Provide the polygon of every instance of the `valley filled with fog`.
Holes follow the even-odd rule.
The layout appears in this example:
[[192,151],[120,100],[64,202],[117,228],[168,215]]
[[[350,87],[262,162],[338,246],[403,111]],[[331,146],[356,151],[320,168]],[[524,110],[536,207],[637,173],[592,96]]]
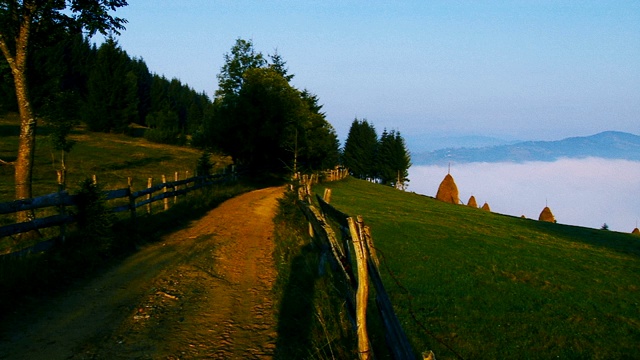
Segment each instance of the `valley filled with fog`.
[[[640,219],[640,162],[635,161],[594,158],[585,159],[563,159],[553,162],[498,163],[481,163],[451,164],[451,173],[457,185],[461,201],[466,204],[472,194],[480,207],[486,201],[493,212],[516,216],[524,215],[528,218],[537,220],[542,209],[548,204],[558,223],[595,228],[600,228],[606,223],[610,230],[630,233]],[[412,166],[409,170],[410,184],[407,190],[434,197],[440,183],[448,172],[448,164],[441,165],[422,165]]]

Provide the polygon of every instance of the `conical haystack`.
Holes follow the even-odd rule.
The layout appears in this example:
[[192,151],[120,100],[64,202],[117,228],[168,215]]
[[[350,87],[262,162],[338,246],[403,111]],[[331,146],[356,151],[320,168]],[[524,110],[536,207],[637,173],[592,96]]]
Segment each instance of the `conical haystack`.
[[640,235],[640,231],[637,227],[633,229],[632,234],[639,235]]
[[549,207],[547,205],[542,211],[539,216],[539,221],[553,222],[554,224],[556,221],[556,220]]
[[467,205],[471,207],[477,208],[478,206],[475,197],[472,195],[469,199]]
[[450,174],[447,174],[441,183],[439,187],[436,195],[436,199],[446,202],[456,204],[460,204],[458,189],[453,178]]
[[485,210],[490,212],[491,210],[489,204],[486,202],[485,202],[482,207],[482,208],[480,209]]

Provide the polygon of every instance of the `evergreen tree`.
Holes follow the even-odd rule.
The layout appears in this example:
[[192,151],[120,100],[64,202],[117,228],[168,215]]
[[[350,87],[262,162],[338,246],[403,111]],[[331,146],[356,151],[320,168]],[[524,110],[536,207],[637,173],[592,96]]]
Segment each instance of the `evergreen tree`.
[[306,171],[321,170],[332,168],[339,163],[339,141],[334,128],[325,118],[325,114],[320,111],[322,107],[319,103],[317,96],[305,90],[300,93],[304,105],[303,114],[305,114],[298,123],[298,139],[297,143],[298,154],[296,166]]
[[252,41],[249,41],[238,38],[230,53],[224,55],[225,62],[218,77],[219,83],[218,85],[219,89],[215,92],[217,97],[229,96],[238,94],[244,83],[244,75],[247,70],[251,69],[264,67],[267,63],[262,54],[254,49]]
[[210,116],[203,114],[206,121],[198,129],[193,142],[202,147],[213,146],[232,156],[239,164],[253,171],[282,172],[300,165],[307,169],[317,169],[321,166],[333,167],[336,163],[339,146],[335,132],[322,113],[316,97],[307,91],[301,92],[288,83],[294,76],[288,73],[285,62],[279,54],[271,56],[273,63],[268,64],[260,52],[254,51],[252,42],[238,39],[229,54],[224,55],[226,62],[218,76],[219,86]]
[[366,119],[360,120],[356,118],[352,123],[345,145],[343,153],[343,163],[349,170],[353,176],[362,179],[375,179],[377,176],[377,169],[375,164],[378,144],[378,138],[374,126],[368,123]]
[[106,42],[101,45],[96,54],[96,59],[88,80],[88,93],[83,112],[83,121],[88,125],[90,130],[106,132],[114,131],[119,132],[124,132],[129,124],[138,120],[138,100],[137,77],[129,65],[130,59],[113,38],[109,38]]
[[289,82],[293,79],[294,75],[288,73],[288,69],[286,66],[286,61],[282,57],[277,51],[277,48],[273,55],[269,55],[272,63],[268,66],[273,69]]
[[410,154],[406,147],[405,142],[400,133],[400,132],[393,130],[389,132],[385,129],[381,137],[378,150],[377,164],[378,170],[377,172],[381,183],[401,189],[405,189],[405,185],[408,180],[408,170],[411,165]]
[[135,122],[140,125],[145,125],[145,120],[151,109],[151,89],[153,82],[153,76],[150,72],[145,62],[141,59],[134,59],[130,65],[137,81],[137,96],[138,110],[137,108],[138,118]]

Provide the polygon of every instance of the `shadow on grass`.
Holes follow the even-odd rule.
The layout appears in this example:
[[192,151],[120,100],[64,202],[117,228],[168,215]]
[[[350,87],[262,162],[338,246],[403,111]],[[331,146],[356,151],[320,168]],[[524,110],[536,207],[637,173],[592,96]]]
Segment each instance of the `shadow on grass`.
[[278,322],[278,338],[276,344],[275,359],[299,359],[307,357],[312,346],[311,331],[314,313],[314,297],[316,278],[316,272],[307,265],[310,257],[317,257],[316,253],[312,251],[312,247],[309,244],[301,248],[300,253],[291,260],[289,280],[285,287],[280,306]]
[[322,255],[322,244],[309,238],[307,221],[296,205],[296,194],[288,191],[280,201],[279,212],[276,216],[274,236],[276,244],[274,256],[278,270],[278,279],[274,287],[275,294],[279,300],[278,333],[274,359],[346,359],[357,358],[357,349],[351,321],[345,307],[345,292],[344,285],[339,276],[335,277],[327,258]]
[[576,241],[593,246],[606,248],[619,253],[631,255],[640,258],[640,236],[635,236],[631,234],[621,233],[612,231],[575,226],[561,224],[549,223],[537,221],[527,226],[538,231],[542,231],[554,237],[562,237],[568,241]]

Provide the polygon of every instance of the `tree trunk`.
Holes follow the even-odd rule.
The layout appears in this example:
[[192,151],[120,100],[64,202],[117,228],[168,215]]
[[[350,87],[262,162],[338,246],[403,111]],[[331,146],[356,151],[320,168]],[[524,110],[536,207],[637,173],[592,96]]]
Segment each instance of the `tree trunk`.
[[[26,81],[26,74],[22,68],[21,71],[14,71],[14,79],[19,109],[21,124],[17,158],[15,164],[15,183],[16,199],[32,198],[32,175],[35,147],[36,139],[35,135],[36,125],[36,120],[33,113],[29,99]],[[34,217],[32,211],[18,213],[18,222],[31,221]]]
[[[32,18],[36,5],[34,1],[24,0],[19,31],[15,40],[15,53],[12,53],[5,38],[0,33],[0,48],[10,66],[14,81],[20,117],[21,124],[17,158],[15,164],[15,179],[16,199],[32,198],[32,173],[36,140],[35,136],[36,122],[29,96],[27,78],[27,59]],[[33,211],[17,212],[17,222],[31,221],[34,217]]]

